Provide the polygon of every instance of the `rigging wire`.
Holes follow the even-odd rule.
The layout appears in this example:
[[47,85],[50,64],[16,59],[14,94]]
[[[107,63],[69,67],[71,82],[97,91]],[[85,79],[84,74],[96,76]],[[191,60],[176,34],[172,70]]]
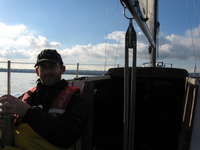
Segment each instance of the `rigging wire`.
[[186,0],[186,4],[188,11],[188,16],[190,28],[191,34],[192,45],[193,49],[194,61],[195,65],[194,68],[194,72],[193,72],[195,75],[196,71],[196,56],[195,51],[194,42],[192,29],[191,25],[192,27],[191,22],[190,13],[189,9],[189,5],[188,0]]
[[[108,55],[107,52],[108,54],[107,50],[108,52],[107,47],[107,38],[105,38],[105,62],[104,71],[106,71],[107,61],[108,56],[106,55]],[[106,31],[105,35],[107,36],[108,30],[107,32],[108,26],[108,0],[106,2]]]
[[[116,23],[117,17],[117,12],[119,4],[119,0],[116,7],[116,9],[114,19],[114,20],[111,30],[114,31],[114,27]],[[110,44],[109,46],[109,51],[110,49]],[[119,42],[119,41],[118,40],[118,42]],[[117,53],[116,54],[117,56]],[[114,65],[115,67],[115,64]]]
[[[108,44],[108,39],[106,38],[105,45],[105,64],[104,71],[106,71],[107,63],[109,55],[110,50],[110,46],[112,45]],[[114,20],[113,24],[111,28],[111,31],[114,31],[114,27],[116,23],[117,19],[117,12],[119,4],[119,1],[118,1],[115,12]],[[107,30],[108,26],[108,0],[107,0],[106,9],[106,24],[107,22],[106,29],[106,37],[107,37],[108,33],[108,28]],[[115,55],[116,56],[118,53],[118,49]],[[116,61],[117,57],[115,57],[115,63],[117,62]],[[118,44],[119,46],[119,42],[118,40]],[[115,67],[116,64],[114,64]],[[120,37],[119,38],[120,40]]]
[[197,24],[198,32],[200,37],[200,29],[199,21],[198,17],[199,19],[198,13],[196,8],[195,1],[193,0],[193,5],[195,13]]
[[[113,32],[114,28],[115,24],[116,24],[117,18],[117,14],[120,1],[118,1],[116,8],[114,19],[114,21],[111,29]],[[117,50],[115,54],[115,59],[114,68],[116,66],[117,54],[118,56],[119,42],[121,37],[119,35],[117,46],[118,44],[117,49]],[[122,23],[123,15],[121,19],[121,24],[120,29],[122,28]],[[110,50],[110,45],[109,48]],[[122,30],[120,30],[120,31],[121,31]]]
[[[115,56],[114,68],[115,68],[117,63],[116,63],[118,58],[119,46],[120,41],[121,37],[122,36],[119,36],[117,46],[117,48]],[[123,22],[122,19],[123,21],[123,16],[121,16],[121,23],[120,30],[121,32]]]
[[[197,25],[199,36],[200,38],[200,29],[199,21],[198,17],[199,19],[198,13],[196,8],[195,1],[193,0],[193,5],[195,13]],[[194,70],[194,74],[195,76],[196,68],[196,64]],[[196,55],[195,54],[195,56],[196,56]]]

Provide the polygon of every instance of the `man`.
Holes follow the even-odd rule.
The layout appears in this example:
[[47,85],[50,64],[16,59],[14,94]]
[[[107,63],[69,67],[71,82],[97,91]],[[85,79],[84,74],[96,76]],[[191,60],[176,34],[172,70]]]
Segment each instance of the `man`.
[[[4,103],[0,108],[2,108],[0,115],[10,113],[18,115],[16,131],[15,136],[15,147],[28,150],[35,149],[39,150],[42,149],[48,149],[55,150],[63,148],[67,149],[74,144],[81,135],[84,129],[87,119],[87,114],[86,105],[83,98],[82,98],[78,89],[73,87],[68,87],[68,83],[65,79],[61,79],[61,75],[65,72],[65,67],[63,63],[62,59],[59,53],[55,50],[49,49],[45,49],[38,55],[36,65],[35,63],[36,72],[39,77],[36,88],[33,88],[19,98],[17,98],[11,95],[5,95],[0,98],[0,103]],[[6,125],[4,121],[0,119],[0,129],[4,130]]]

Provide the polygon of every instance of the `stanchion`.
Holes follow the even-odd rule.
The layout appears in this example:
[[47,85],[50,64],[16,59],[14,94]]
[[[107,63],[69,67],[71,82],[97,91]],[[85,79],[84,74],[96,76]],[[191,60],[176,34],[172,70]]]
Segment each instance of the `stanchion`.
[[[14,127],[14,123],[13,120],[14,122],[13,118],[14,119],[12,114],[4,114],[1,116],[3,120],[4,120],[6,124],[6,128],[2,133],[2,137],[1,146],[3,147],[7,145],[13,145],[13,141],[14,135],[13,131]],[[11,94],[11,82],[10,77],[11,77],[10,75],[11,71],[10,69],[11,63],[12,62],[8,61],[8,70],[7,74],[8,72],[7,78],[8,76],[7,81],[8,79],[7,90],[7,94]]]

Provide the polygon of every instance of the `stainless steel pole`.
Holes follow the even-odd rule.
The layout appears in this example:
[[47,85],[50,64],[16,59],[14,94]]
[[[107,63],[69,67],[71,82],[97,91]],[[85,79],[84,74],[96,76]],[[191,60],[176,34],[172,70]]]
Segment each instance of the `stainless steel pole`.
[[76,76],[76,78],[78,78],[79,72],[79,63],[77,63]]
[[11,94],[11,75],[10,77],[11,71],[11,61],[8,61],[7,68],[8,69],[7,74],[7,94]]

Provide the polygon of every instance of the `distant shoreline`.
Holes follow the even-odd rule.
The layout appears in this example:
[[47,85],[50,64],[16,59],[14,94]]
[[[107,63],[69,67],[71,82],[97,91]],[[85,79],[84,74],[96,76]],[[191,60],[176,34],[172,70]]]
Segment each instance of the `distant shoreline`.
[[[101,75],[105,74],[105,71],[90,70],[79,70],[78,73],[80,75]],[[35,70],[33,69],[11,69],[11,72],[26,73],[35,73]],[[65,70],[67,71],[63,74],[76,74],[76,70]],[[7,69],[3,68],[0,68],[0,72],[7,72]]]
[[[106,73],[105,71],[93,70],[79,70],[78,73],[80,75],[102,75]],[[26,73],[35,73],[35,70],[33,69],[12,69],[11,67],[11,72]],[[76,70],[66,70],[64,74],[76,75]],[[7,72],[7,69],[3,68],[0,68],[0,72]],[[200,73],[196,73],[196,77],[200,77]],[[189,76],[193,76],[193,73],[189,73]]]

